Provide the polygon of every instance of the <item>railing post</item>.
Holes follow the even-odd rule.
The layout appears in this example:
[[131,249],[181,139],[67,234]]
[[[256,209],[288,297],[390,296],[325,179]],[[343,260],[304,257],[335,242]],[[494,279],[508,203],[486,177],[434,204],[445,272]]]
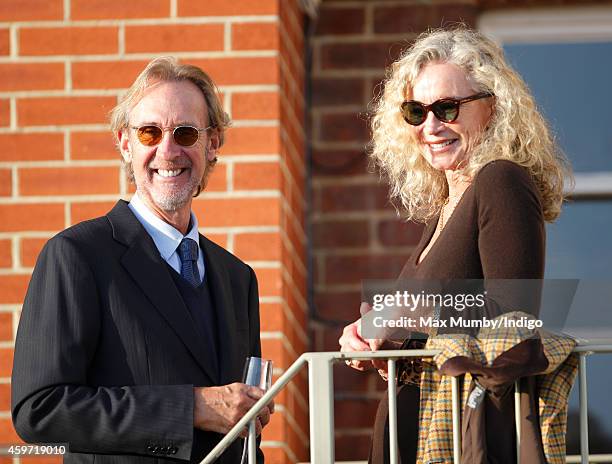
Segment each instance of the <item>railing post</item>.
[[588,424],[588,401],[586,367],[586,358],[589,353],[587,352],[581,352],[579,355],[579,406],[580,416],[579,420],[580,426],[580,439],[581,461],[582,464],[588,464],[589,460]]
[[255,421],[251,421],[249,424],[248,448],[248,464],[256,464],[256,453],[257,445],[256,426]]
[[453,439],[453,462],[459,464],[461,461],[461,432],[460,419],[461,401],[459,395],[459,382],[458,377],[451,377],[452,393],[452,417]]
[[333,368],[332,357],[324,353],[318,354],[314,353],[308,358],[309,368],[309,404],[310,426],[310,464],[329,464],[335,461],[334,413]]
[[398,464],[398,452],[397,429],[397,400],[396,377],[396,360],[392,359],[388,359],[388,409],[389,431],[390,463],[391,464]]
[[516,460],[517,464],[520,464],[521,444],[521,397],[520,378],[515,383],[515,391],[514,395],[515,403],[514,401],[515,416],[516,438]]

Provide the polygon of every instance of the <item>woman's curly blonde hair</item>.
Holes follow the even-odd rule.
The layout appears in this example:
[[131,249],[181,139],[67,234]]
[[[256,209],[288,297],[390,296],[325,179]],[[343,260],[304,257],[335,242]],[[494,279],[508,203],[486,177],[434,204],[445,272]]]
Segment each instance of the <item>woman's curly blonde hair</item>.
[[374,103],[374,115],[371,123],[373,134],[370,156],[390,182],[390,195],[399,209],[404,211],[408,220],[425,222],[438,213],[448,195],[448,186],[444,173],[431,167],[423,156],[421,149],[401,115],[400,106],[409,94],[420,72],[428,63],[436,62],[453,63],[464,70],[478,92],[484,91],[493,93],[493,116],[477,144],[470,150],[469,157],[459,173],[473,179],[477,172],[490,161],[500,159],[510,160],[526,168],[530,172],[539,191],[545,220],[552,221],[558,217],[563,199],[564,178],[572,179],[569,165],[555,143],[547,124],[537,107],[524,81],[507,63],[502,49],[487,37],[463,26],[450,30],[435,30],[422,34],[388,70],[383,92]]

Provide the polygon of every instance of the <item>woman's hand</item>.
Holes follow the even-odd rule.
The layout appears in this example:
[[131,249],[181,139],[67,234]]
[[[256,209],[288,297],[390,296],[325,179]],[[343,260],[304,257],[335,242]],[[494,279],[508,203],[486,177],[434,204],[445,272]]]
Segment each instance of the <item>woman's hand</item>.
[[[384,343],[384,339],[365,339],[362,337],[361,324],[361,318],[346,326],[343,330],[343,333],[339,340],[340,347],[340,351],[344,353],[360,352],[365,351],[377,351]],[[372,367],[386,370],[387,363],[383,360],[346,360],[347,365],[357,370],[363,371]],[[360,313],[363,315],[372,309],[368,303],[362,303],[360,307]]]

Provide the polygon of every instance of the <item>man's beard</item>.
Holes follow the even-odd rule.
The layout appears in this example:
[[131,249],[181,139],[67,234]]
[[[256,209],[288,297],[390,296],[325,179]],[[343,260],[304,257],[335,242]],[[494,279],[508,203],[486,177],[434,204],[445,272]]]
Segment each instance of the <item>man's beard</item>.
[[200,179],[191,177],[185,185],[179,188],[167,189],[154,188],[148,180],[140,187],[137,186],[137,189],[140,193],[148,195],[153,203],[163,210],[170,212],[176,211],[188,204],[199,185]]
[[214,165],[207,164],[202,179],[198,179],[191,177],[186,185],[180,188],[164,191],[152,188],[152,185],[147,181],[143,188],[137,188],[141,195],[146,193],[155,204],[165,211],[176,211],[187,205],[192,198],[201,192],[206,186],[210,172],[212,172]]

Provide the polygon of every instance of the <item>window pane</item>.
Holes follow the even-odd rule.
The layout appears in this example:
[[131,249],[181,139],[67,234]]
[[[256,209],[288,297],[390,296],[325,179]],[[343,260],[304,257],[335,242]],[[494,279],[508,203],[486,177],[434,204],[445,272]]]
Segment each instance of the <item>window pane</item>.
[[555,223],[547,225],[546,278],[612,278],[612,225],[612,200],[591,201],[578,200],[564,204],[561,215]]
[[[612,279],[612,248],[609,243],[612,232],[612,200],[607,201],[577,201],[566,204],[559,219],[553,224],[547,226],[546,278],[571,278]],[[612,420],[609,389],[612,382],[612,354],[599,354],[587,357],[587,369],[589,416],[589,441],[591,453],[612,453]],[[568,454],[579,454],[579,427],[578,388],[576,380],[570,401],[568,428]]]
[[510,62],[519,72],[528,84],[536,98],[538,104],[549,121],[561,146],[570,160],[576,172],[597,171],[612,171],[612,133],[609,116],[612,111],[612,93],[610,83],[612,72],[612,43],[602,43],[506,44],[504,49]]

